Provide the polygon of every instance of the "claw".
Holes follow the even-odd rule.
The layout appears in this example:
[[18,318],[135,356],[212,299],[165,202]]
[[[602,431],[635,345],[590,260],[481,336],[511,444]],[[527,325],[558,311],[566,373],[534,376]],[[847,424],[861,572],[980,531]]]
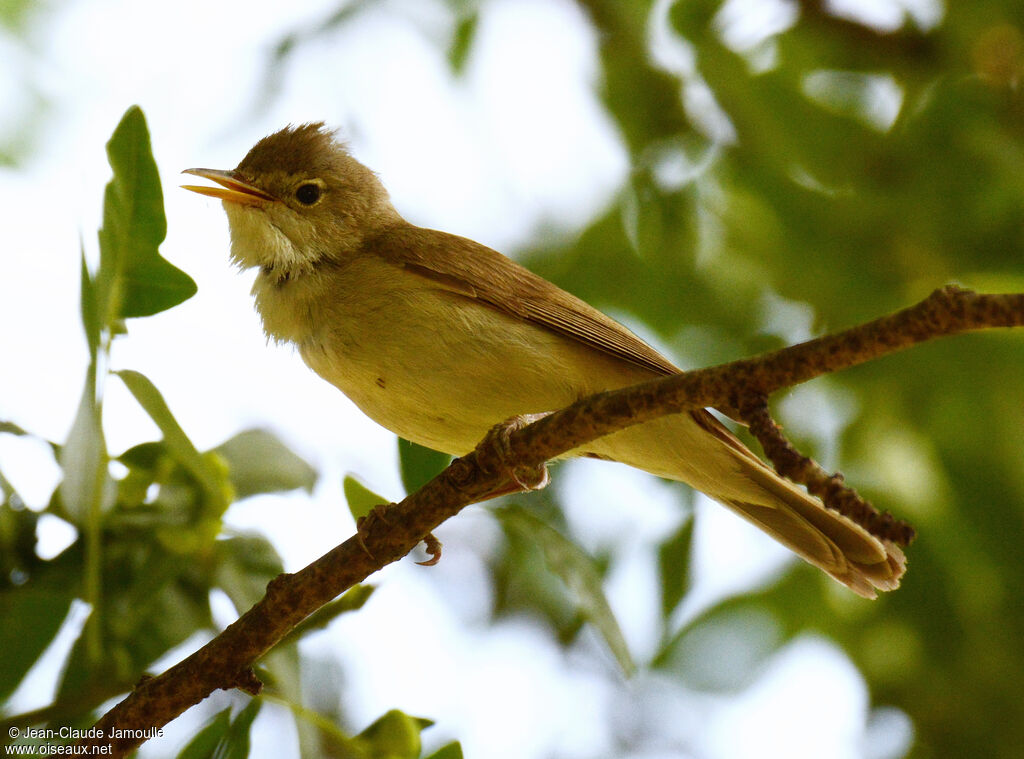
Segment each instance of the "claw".
[[526,467],[516,467],[511,470],[511,479],[524,491],[540,490],[544,488],[550,483],[550,477],[546,466],[542,466],[534,468]]
[[355,537],[356,537],[357,541],[364,552],[371,560],[375,558],[371,551],[367,548],[364,538],[364,529],[367,519],[366,517],[360,517],[357,521],[356,525],[357,529]]
[[442,553],[442,544],[432,533],[428,533],[423,539],[426,551],[430,557],[429,559],[416,563],[422,566],[434,566],[440,561]]
[[503,485],[487,495],[487,499],[518,492],[526,492],[544,488],[550,480],[546,466],[529,467],[525,466],[509,467],[506,463],[512,454],[510,442],[510,434],[548,415],[548,413],[515,416],[491,428],[478,448],[482,466],[486,469],[497,470],[504,474],[510,481],[507,485]]

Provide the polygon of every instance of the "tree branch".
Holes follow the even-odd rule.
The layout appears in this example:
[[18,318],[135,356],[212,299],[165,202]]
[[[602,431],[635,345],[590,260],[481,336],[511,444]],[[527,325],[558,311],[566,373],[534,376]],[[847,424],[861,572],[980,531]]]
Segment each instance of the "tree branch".
[[915,531],[907,522],[896,519],[888,512],[880,512],[851,488],[845,485],[843,475],[839,473],[829,474],[810,458],[799,453],[783,435],[781,429],[771,418],[766,397],[753,397],[740,412],[744,421],[748,423],[751,432],[761,444],[766,456],[772,463],[778,473],[797,483],[805,485],[809,493],[820,498],[827,507],[835,510],[866,529],[872,535],[904,547],[908,546],[915,537]]
[[948,285],[914,306],[851,329],[757,357],[668,377],[625,389],[594,395],[524,426],[498,427],[471,453],[454,461],[443,473],[401,502],[383,507],[383,518],[368,519],[355,535],[296,574],[282,574],[268,584],[266,596],[207,645],[159,676],[144,678],[129,695],[96,723],[100,737],[84,743],[112,746],[115,757],[122,755],[145,740],[131,735],[113,738],[118,730],[139,731],[161,727],[217,689],[241,688],[254,695],[261,689],[251,667],[304,618],[374,572],[406,555],[433,529],[467,505],[510,490],[519,472],[542,469],[547,461],[609,433],[662,416],[700,407],[717,407],[734,414],[783,387],[789,387],[827,373],[845,369],[933,338],[982,328],[1024,326],[1024,294],[983,295]]

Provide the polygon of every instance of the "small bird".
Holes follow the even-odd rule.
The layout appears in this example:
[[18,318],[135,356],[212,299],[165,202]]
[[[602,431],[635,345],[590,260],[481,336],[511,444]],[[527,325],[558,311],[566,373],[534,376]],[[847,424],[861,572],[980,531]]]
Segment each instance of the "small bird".
[[[555,411],[589,395],[679,373],[679,369],[621,324],[497,252],[470,239],[409,224],[397,213],[377,175],[357,161],[322,122],[289,127],[259,140],[234,170],[188,169],[184,172],[211,180],[220,186],[183,186],[187,189],[222,200],[231,232],[231,258],[241,269],[258,268],[252,292],[266,334],[275,341],[293,344],[309,367],[348,396],[364,413],[399,436],[444,453],[461,456],[472,450],[493,425],[516,415]],[[877,537],[777,475],[705,409],[655,419],[600,438],[567,455],[615,460],[671,480],[682,481],[720,502],[862,597],[897,588],[906,563],[900,547]]]

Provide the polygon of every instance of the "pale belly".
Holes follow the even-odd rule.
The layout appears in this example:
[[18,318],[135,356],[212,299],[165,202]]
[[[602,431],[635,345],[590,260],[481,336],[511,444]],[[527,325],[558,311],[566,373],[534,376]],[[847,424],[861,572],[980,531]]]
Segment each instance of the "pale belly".
[[[311,368],[342,391],[368,416],[404,438],[457,456],[466,453],[478,443],[490,427],[515,415],[556,410],[592,393],[649,379],[652,375],[540,327],[516,321],[487,306],[462,302],[462,296],[426,291],[420,297],[430,305],[403,300],[402,308],[391,307],[379,318],[365,312],[360,320],[360,336],[352,335],[350,330],[336,328],[298,345],[303,358]],[[422,309],[443,313],[426,325],[417,320]]]

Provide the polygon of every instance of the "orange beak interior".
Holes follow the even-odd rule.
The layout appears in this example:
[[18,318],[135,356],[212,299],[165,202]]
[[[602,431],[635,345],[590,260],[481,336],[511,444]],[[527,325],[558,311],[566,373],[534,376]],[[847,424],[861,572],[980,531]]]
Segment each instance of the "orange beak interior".
[[202,168],[190,168],[181,172],[211,180],[221,186],[181,185],[184,189],[225,201],[248,205],[260,205],[266,202],[277,200],[274,196],[238,178],[233,170],[226,171]]

